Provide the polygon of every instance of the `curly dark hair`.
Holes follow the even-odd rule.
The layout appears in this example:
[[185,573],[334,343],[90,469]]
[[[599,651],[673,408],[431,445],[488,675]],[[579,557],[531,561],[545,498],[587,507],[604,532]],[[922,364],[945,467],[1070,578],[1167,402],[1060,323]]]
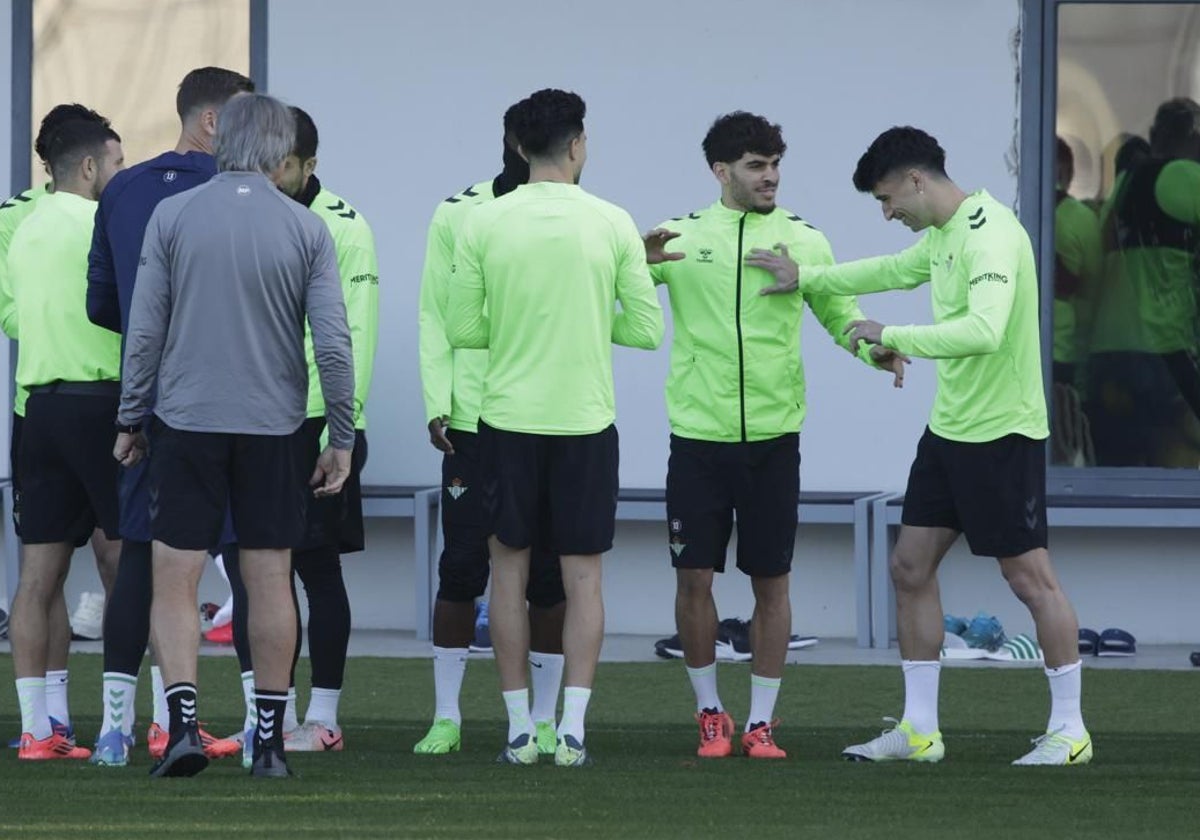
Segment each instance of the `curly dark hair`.
[[879,182],[898,169],[916,168],[945,177],[945,152],[936,139],[922,130],[909,126],[890,128],[878,136],[859,160],[853,178],[854,187],[861,192],[871,192]]
[[48,163],[49,146],[55,132],[63,125],[68,122],[78,120],[95,122],[105,127],[111,127],[110,121],[95,111],[79,103],[59,104],[48,112],[42,119],[35,142],[34,148],[37,155],[43,162]]
[[296,140],[292,151],[302,162],[316,156],[319,144],[319,132],[311,116],[304,110],[296,106],[289,106],[296,121]]
[[743,111],[736,111],[716,118],[701,144],[709,167],[718,162],[731,163],[737,161],[746,153],[758,154],[766,156],[783,155],[786,151],[787,146],[783,139],[780,125],[772,123],[764,117]]
[[583,99],[575,93],[554,89],[543,89],[534,93],[511,108],[506,115],[506,123],[511,117],[512,131],[526,156],[537,157],[553,156],[561,153],[572,140],[583,132],[583,122],[586,112],[586,105]]
[[50,138],[46,152],[53,179],[57,182],[68,178],[72,168],[77,166],[88,154],[98,159],[103,156],[106,143],[110,140],[121,142],[118,134],[105,124],[89,119],[73,119],[62,123]]

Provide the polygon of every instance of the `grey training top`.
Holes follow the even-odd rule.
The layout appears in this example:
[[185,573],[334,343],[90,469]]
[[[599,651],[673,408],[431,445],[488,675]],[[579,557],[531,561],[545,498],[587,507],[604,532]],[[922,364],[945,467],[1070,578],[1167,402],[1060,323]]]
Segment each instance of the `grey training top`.
[[261,173],[223,172],[206,183],[160,202],[147,225],[135,284],[122,373],[122,398],[117,422],[125,426],[138,423],[152,410],[171,428],[189,431],[283,436],[296,431],[306,418],[307,370],[304,348],[305,317],[310,324],[332,447],[353,448],[353,366],[350,336],[333,241],[325,223],[307,208],[284,195]]

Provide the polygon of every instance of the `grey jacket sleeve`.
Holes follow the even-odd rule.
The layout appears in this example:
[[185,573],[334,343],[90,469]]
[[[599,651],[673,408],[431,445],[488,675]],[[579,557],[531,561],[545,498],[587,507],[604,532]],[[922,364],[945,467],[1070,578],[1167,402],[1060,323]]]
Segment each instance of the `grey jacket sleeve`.
[[170,260],[162,216],[157,210],[151,217],[145,233],[132,301],[122,372],[122,394],[117,422],[123,426],[140,423],[152,410],[161,360],[167,336],[171,313]]
[[314,227],[313,255],[305,292],[306,315],[311,329],[315,359],[325,406],[330,445],[338,449],[351,450],[355,440],[354,417],[354,376],[351,340],[333,240],[325,224],[319,221]]

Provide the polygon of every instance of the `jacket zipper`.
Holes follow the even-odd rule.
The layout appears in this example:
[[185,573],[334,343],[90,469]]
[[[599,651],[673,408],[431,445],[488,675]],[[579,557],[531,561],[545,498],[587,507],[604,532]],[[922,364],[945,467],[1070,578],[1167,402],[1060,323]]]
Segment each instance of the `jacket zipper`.
[[735,320],[738,348],[739,405],[740,413],[741,442],[747,442],[747,437],[745,390],[744,353],[741,319],[742,281],[742,261],[743,238],[746,215],[744,213],[739,221],[736,272]]

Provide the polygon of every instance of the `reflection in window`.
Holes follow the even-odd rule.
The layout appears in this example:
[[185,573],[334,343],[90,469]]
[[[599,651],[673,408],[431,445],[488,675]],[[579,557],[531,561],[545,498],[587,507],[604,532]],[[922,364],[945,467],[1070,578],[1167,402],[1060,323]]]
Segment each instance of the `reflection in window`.
[[1055,221],[1052,460],[1076,466],[1146,466],[1196,469],[1200,464],[1200,372],[1198,368],[1197,269],[1200,250],[1200,106],[1195,102],[1200,84],[1200,4],[1101,4],[1060,5]]

